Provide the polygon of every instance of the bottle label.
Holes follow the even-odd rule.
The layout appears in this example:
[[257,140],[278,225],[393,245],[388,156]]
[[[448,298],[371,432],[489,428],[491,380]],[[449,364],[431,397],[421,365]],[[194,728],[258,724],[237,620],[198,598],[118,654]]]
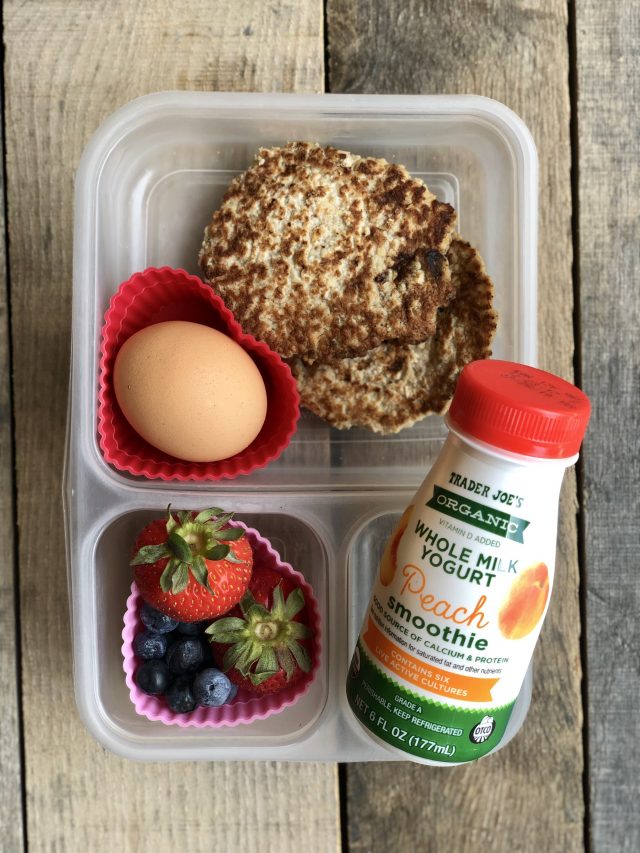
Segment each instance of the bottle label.
[[426,760],[455,763],[471,761],[491,751],[502,739],[527,669],[548,606],[555,554],[556,496],[562,474],[532,471],[513,465],[495,466],[448,443],[444,453],[403,515],[385,550],[347,680],[347,699],[356,716],[373,734],[400,750]]

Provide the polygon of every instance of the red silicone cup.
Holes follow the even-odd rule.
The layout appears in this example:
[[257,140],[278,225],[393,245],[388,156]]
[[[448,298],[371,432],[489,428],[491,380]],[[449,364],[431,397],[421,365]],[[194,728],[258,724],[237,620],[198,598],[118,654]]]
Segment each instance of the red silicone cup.
[[282,560],[270,543],[255,530],[239,522],[231,522],[231,526],[243,527],[253,549],[255,567],[271,568],[294,581],[303,589],[306,604],[308,623],[313,635],[311,646],[312,668],[301,680],[272,694],[257,696],[241,689],[231,703],[215,708],[197,708],[189,713],[178,714],[170,710],[163,697],[150,696],[141,691],[135,683],[135,674],[139,665],[133,651],[133,639],[144,627],[139,617],[139,611],[143,603],[135,582],[131,585],[131,593],[127,600],[122,639],[123,666],[130,697],[137,713],[151,720],[181,727],[211,727],[236,726],[267,718],[296,703],[309,689],[319,669],[321,653],[321,621],[319,608],[311,587],[302,575]]
[[[299,418],[299,395],[289,367],[265,344],[245,333],[218,295],[198,278],[181,270],[164,268],[150,268],[135,274],[121,286],[110,302],[102,332],[98,402],[98,424],[99,444],[105,460],[119,470],[151,479],[189,481],[209,481],[233,478],[265,466],[277,458],[288,445]],[[241,346],[255,362],[265,383],[267,394],[267,412],[265,422],[259,434],[247,448],[230,458],[214,462],[188,462],[171,457],[147,443],[130,425],[122,413],[116,399],[113,384],[113,367],[118,350],[131,335],[147,326],[170,320],[190,321],[211,327],[226,334]]]

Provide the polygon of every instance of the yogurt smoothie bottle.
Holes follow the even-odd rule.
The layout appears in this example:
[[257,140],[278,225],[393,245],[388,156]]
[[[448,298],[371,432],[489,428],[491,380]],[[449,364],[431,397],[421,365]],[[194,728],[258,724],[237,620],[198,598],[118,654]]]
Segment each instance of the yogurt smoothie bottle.
[[589,400],[579,389],[556,376],[528,366],[496,360],[475,361],[462,371],[447,418],[449,435],[437,461],[402,516],[384,552],[347,678],[347,699],[356,718],[372,738],[404,758],[428,764],[460,764],[480,758],[499,746],[523,681],[547,611],[554,573],[559,490],[565,469],[575,462],[590,414]]

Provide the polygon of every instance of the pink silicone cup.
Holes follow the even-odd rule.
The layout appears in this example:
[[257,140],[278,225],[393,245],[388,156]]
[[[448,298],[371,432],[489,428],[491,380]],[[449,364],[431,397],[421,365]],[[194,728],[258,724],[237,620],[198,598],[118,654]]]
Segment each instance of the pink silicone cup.
[[[147,269],[134,275],[122,284],[111,300],[102,331],[98,401],[98,424],[99,444],[105,460],[119,470],[152,479],[190,481],[230,479],[262,467],[277,458],[288,445],[299,418],[299,395],[289,367],[265,344],[245,333],[218,295],[198,278],[181,270],[165,267]],[[265,383],[268,403],[265,422],[258,436],[246,449],[230,458],[214,462],[189,462],[174,458],[153,447],[133,430],[119,408],[113,386],[113,368],[117,351],[129,337],[142,328],[169,320],[197,322],[225,333],[245,349],[257,365]]]
[[296,703],[309,689],[314,680],[320,665],[321,649],[321,621],[319,608],[312,589],[303,576],[282,560],[271,544],[254,529],[248,527],[241,522],[233,521],[230,526],[243,527],[252,546],[254,555],[254,568],[259,567],[274,569],[299,584],[304,592],[309,626],[314,634],[311,643],[312,669],[300,681],[275,693],[259,696],[240,689],[232,703],[215,708],[197,708],[190,713],[178,714],[169,709],[164,698],[147,695],[138,688],[135,682],[135,675],[139,664],[133,653],[133,642],[136,635],[143,627],[138,614],[143,601],[134,582],[127,600],[122,639],[123,666],[130,697],[137,713],[151,720],[182,727],[231,727],[267,718]]

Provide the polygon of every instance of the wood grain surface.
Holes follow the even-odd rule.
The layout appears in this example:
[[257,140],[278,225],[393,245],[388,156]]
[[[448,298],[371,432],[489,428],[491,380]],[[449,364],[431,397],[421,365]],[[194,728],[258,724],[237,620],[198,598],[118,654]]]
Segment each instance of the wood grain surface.
[[615,13],[605,4],[590,1],[576,4],[576,70],[578,95],[579,171],[579,263],[582,377],[585,389],[592,399],[593,414],[583,453],[584,474],[588,689],[591,842],[594,851],[640,851],[640,724],[636,707],[640,698],[640,631],[637,613],[640,607],[640,551],[637,544],[640,521],[640,473],[638,441],[640,430],[640,352],[637,345],[640,311],[638,280],[640,265],[640,58],[638,52],[640,21],[637,4],[617,4]]
[[[630,853],[640,850],[640,730],[635,705],[640,697],[638,607],[638,457],[640,358],[635,341],[640,321],[638,290],[640,199],[640,65],[638,4],[544,0],[438,3],[421,0],[120,0],[7,0],[3,3],[5,168],[7,220],[0,252],[0,511],[6,527],[0,546],[0,851],[49,853],[231,850],[387,853],[492,851]],[[117,759],[90,739],[77,715],[73,694],[64,542],[60,500],[69,361],[74,172],[88,139],[110,113],[139,94],[166,89],[320,92],[325,87],[324,51],[330,58],[328,79],[331,92],[484,94],[504,102],[521,116],[534,134],[540,159],[539,364],[571,380],[576,336],[578,377],[595,405],[578,481],[569,471],[562,489],[555,592],[536,655],[533,702],[524,729],[503,752],[474,766],[439,770],[408,763],[346,765],[342,818],[336,765],[260,763],[138,764]],[[14,647],[14,557],[18,555],[20,648]],[[580,586],[578,542],[584,547],[586,577]],[[577,106],[571,139],[570,79]],[[583,529],[577,531],[578,494],[582,494]],[[583,675],[581,630],[589,669]],[[582,590],[586,620],[581,626],[579,597]],[[583,733],[582,688],[588,712]],[[580,298],[574,318],[573,284]]]
[[[395,93],[476,93],[505,102],[523,118],[534,135],[540,160],[539,215],[539,365],[571,380],[573,369],[570,111],[568,77],[567,5],[553,0],[522,4],[465,1],[454,4],[423,3],[418,0],[391,0],[387,3],[328,0],[329,78],[331,91]],[[409,763],[347,766],[348,849],[356,851],[474,851],[482,846],[493,851],[576,851],[584,849],[584,821],[579,589],[576,517],[576,483],[573,473],[568,473],[562,490],[555,592],[536,655],[533,702],[521,734],[499,754],[475,766],[436,770]]]
[[[41,3],[4,3],[5,78],[11,303],[15,380],[16,456],[20,542],[27,841],[30,851],[186,851],[231,849],[297,851],[302,837],[308,851],[333,851],[339,844],[339,806],[335,765],[227,764],[142,765],[119,760],[94,743],[81,725],[74,706],[62,518],[60,502],[69,356],[74,169],[91,134],[112,111],[140,93],[168,89],[320,91],[323,87],[322,2],[242,2],[146,2],[77,0]],[[6,759],[10,777],[0,779],[0,793],[14,783],[19,793],[16,736],[6,733],[15,750]],[[4,853],[22,849],[19,819],[13,837],[0,843]],[[11,545],[4,539],[2,572],[10,571]],[[2,508],[10,513],[10,486],[2,482]],[[26,534],[35,526],[47,536]],[[15,808],[8,796],[1,809]]]
[[[22,812],[22,776],[19,722],[18,650],[16,646],[16,627],[15,610],[16,606],[15,518],[13,469],[10,343],[9,336],[9,294],[6,272],[5,211],[4,156],[0,168],[0,224],[3,236],[0,246],[0,516],[3,520],[3,534],[0,541],[0,662],[0,824],[3,834],[2,844],[6,844],[9,851],[22,849],[23,835]],[[3,148],[0,140],[0,154]]]

